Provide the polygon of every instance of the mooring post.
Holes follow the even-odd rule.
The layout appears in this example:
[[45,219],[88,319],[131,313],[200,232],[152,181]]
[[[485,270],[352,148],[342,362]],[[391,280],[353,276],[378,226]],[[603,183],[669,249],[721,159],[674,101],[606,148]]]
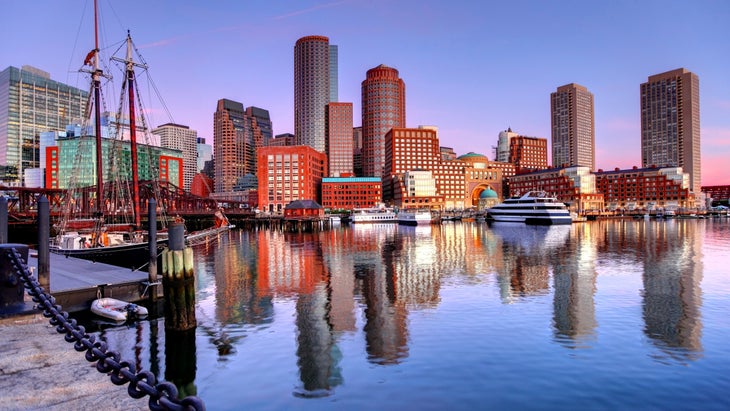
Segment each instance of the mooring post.
[[3,194],[0,198],[0,244],[8,243],[8,202],[6,197]]
[[148,205],[148,241],[149,257],[148,272],[149,294],[150,300],[154,302],[157,298],[158,290],[158,282],[157,263],[158,259],[157,238],[157,225],[156,202],[154,198],[150,198]]
[[37,258],[38,266],[38,283],[45,289],[50,290],[50,256],[49,252],[50,242],[50,217],[49,202],[46,196],[42,194],[38,201],[38,254]]
[[195,314],[195,287],[192,261],[193,257],[192,248],[185,248],[184,222],[177,216],[175,221],[169,225],[168,248],[163,253],[163,281],[165,300],[165,307],[166,319],[165,324],[166,330],[184,331],[194,329],[197,325]]

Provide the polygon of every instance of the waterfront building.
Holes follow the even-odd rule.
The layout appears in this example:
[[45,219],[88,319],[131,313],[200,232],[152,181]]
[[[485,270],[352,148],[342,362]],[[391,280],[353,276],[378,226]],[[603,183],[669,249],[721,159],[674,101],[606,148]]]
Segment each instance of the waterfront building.
[[380,178],[374,177],[328,177],[322,179],[322,206],[327,209],[334,210],[351,210],[355,208],[370,208],[378,206],[382,200],[382,182]]
[[701,189],[703,193],[714,202],[724,202],[727,204],[730,199],[730,185],[718,185],[716,186],[703,186]]
[[198,143],[197,136],[197,131],[191,129],[187,126],[170,123],[166,123],[152,130],[152,134],[160,136],[160,146],[181,151],[183,158],[183,185],[180,187],[189,192],[192,180],[197,171],[197,147]]
[[298,145],[307,145],[320,152],[325,152],[325,108],[331,97],[330,60],[330,50],[329,39],[324,36],[313,35],[299,38],[294,46],[294,132]]
[[[416,205],[427,204],[433,208],[452,209],[462,209],[478,206],[480,193],[489,188],[502,188],[502,172],[498,168],[494,168],[484,155],[469,153],[454,160],[443,160],[435,130],[424,128],[395,128],[386,133],[385,150],[385,172],[383,176],[383,201],[398,206],[413,205],[416,199]],[[418,170],[431,171],[437,189],[435,195],[422,198],[408,198],[409,191],[406,182],[406,173]]]
[[48,72],[27,65],[20,68],[9,66],[0,72],[0,183],[11,185],[20,185],[26,169],[41,169],[39,141],[40,133],[48,131],[63,131],[68,124],[81,121],[84,117],[89,92],[52,80]]
[[329,167],[328,176],[333,177],[339,177],[353,174],[353,138],[352,133],[353,111],[353,107],[352,103],[329,102],[326,107],[326,152]]
[[511,177],[509,182],[510,196],[520,196],[530,191],[543,191],[555,197],[561,202],[566,203],[572,211],[603,210],[604,206],[604,196],[596,188],[596,176],[591,173],[589,168],[585,166],[573,166],[547,169],[524,174],[519,174]]
[[641,84],[641,151],[643,167],[681,167],[690,175],[690,188],[697,196],[701,191],[700,111],[699,80],[697,75],[682,68],[647,77],[647,82]]
[[515,165],[509,162],[491,161],[493,162],[489,162],[489,166],[500,171],[502,178],[502,185],[499,189],[495,187],[495,191],[499,193],[501,198],[505,198],[510,196],[509,185],[509,181],[512,176],[516,175],[516,169]]
[[548,168],[547,139],[543,138],[523,136],[518,135],[510,139],[508,162],[514,164],[516,173],[521,173],[534,171]]
[[211,145],[206,144],[206,139],[198,136],[197,141],[197,166],[196,173],[203,171],[205,167],[206,162],[212,161],[213,157],[213,149]]
[[286,146],[292,146],[296,145],[296,139],[294,135],[290,133],[285,133],[274,136],[274,138],[269,140],[267,146],[279,146],[277,147]]
[[[70,131],[74,127],[70,127],[67,131],[65,137],[59,136],[55,146],[46,147],[46,177],[45,186],[49,188],[67,189],[71,187],[92,186],[96,184],[96,170],[95,161],[78,161],[79,156],[91,158],[96,145],[95,137],[86,135],[79,136]],[[139,180],[153,180],[171,183],[180,188],[183,183],[183,155],[181,151],[162,147],[137,143],[138,170]],[[129,141],[103,137],[102,142],[102,152],[103,158],[108,159],[114,158],[119,166],[119,170],[113,176],[111,167],[103,167],[103,182],[132,180],[131,161],[131,146]]]
[[612,171],[598,170],[595,174],[597,191],[603,194],[606,208],[610,210],[633,210],[637,209],[650,210],[657,208],[692,208],[696,207],[694,194],[690,190],[690,176],[679,167],[652,167],[642,168],[634,167],[630,169],[621,169],[617,168]]
[[298,146],[274,147],[262,147],[257,151],[258,161],[258,204],[263,211],[281,213],[286,205],[295,200],[313,200],[319,203],[322,178],[326,176],[327,166],[327,159],[325,154],[317,151],[310,146]]
[[[256,149],[262,146],[266,130],[270,130],[271,124],[270,122],[259,125],[259,118],[269,119],[267,110],[250,107],[245,110],[242,103],[226,99],[220,99],[217,104],[217,109],[214,115],[214,145],[215,193],[233,192],[233,188],[240,177],[250,173],[254,175],[257,171],[257,164]],[[254,111],[256,116],[252,115]]]
[[557,92],[551,93],[552,163],[553,167],[578,166],[588,167],[592,172],[595,168],[595,132],[594,109],[594,96],[583,86],[573,83],[557,87]]
[[384,148],[386,144],[386,134],[393,128],[402,128],[406,126],[405,87],[405,83],[399,76],[398,70],[381,64],[367,71],[366,78],[361,84],[362,96],[362,115],[363,175],[379,177],[383,175],[386,164]]

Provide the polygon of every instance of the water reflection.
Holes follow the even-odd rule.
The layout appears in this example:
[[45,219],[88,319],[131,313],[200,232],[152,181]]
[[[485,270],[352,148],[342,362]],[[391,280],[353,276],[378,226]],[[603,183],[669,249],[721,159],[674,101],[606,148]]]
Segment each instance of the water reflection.
[[645,255],[643,282],[643,314],[646,334],[663,353],[658,358],[666,357],[677,360],[694,360],[702,350],[700,308],[702,304],[700,285],[703,270],[701,245],[702,237],[694,231],[704,227],[691,222],[674,220],[662,225],[651,224],[647,225],[645,239],[642,244]]
[[[292,333],[287,352],[276,358],[296,381],[277,382],[298,397],[332,396],[348,375],[402,367],[422,359],[415,354],[431,349],[416,345],[411,336],[424,334],[423,313],[438,313],[447,297],[457,294],[466,299],[464,307],[497,310],[486,312],[463,311],[458,314],[476,330],[485,317],[514,313],[525,318],[513,327],[525,327],[522,336],[534,344],[579,349],[600,349],[599,336],[628,331],[611,329],[610,313],[624,304],[636,310],[632,332],[645,336],[654,363],[695,361],[703,352],[701,322],[704,224],[692,221],[640,221],[624,220],[549,227],[460,223],[411,228],[394,224],[349,226],[315,233],[292,233],[269,230],[251,231],[235,230],[215,244],[196,246],[197,337],[166,332],[158,337],[157,320],[150,321],[150,366],[188,394],[200,391],[200,376],[219,371],[258,354],[245,345],[250,338],[259,339],[272,327]],[[619,303],[598,286],[615,272],[634,282],[621,287]],[[430,325],[440,333],[460,330],[449,322]],[[130,338],[136,341],[141,337],[130,334],[118,343],[125,349],[139,349],[144,343],[128,347]],[[165,347],[164,368],[157,357],[159,345]],[[453,344],[473,344],[455,335]],[[200,359],[209,354],[217,363]],[[356,369],[359,360],[368,365]],[[422,322],[414,326],[413,316]],[[144,353],[136,356],[143,363]]]

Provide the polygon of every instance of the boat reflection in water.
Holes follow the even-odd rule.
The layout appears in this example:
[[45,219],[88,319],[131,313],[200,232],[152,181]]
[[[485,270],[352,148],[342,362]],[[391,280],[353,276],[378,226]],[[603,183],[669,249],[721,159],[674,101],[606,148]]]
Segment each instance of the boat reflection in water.
[[[141,338],[150,354],[140,356],[144,366],[191,390],[195,389],[209,409],[231,409],[243,403],[250,409],[296,409],[445,408],[457,402],[461,409],[494,408],[593,408],[599,403],[610,409],[629,409],[639,401],[659,409],[728,403],[723,385],[730,362],[725,314],[730,308],[724,264],[730,248],[730,223],[709,220],[665,221],[622,220],[548,227],[513,224],[506,226],[465,223],[412,227],[394,225],[340,228],[314,233],[233,230],[212,245],[196,246],[197,331],[194,352],[170,352],[179,337],[162,328]],[[125,350],[136,335],[130,334],[117,343]],[[166,359],[183,358],[188,366],[180,368]],[[646,375],[651,375],[652,390],[646,390]],[[618,376],[605,388],[606,375]],[[167,347],[164,356],[153,347]],[[711,285],[700,289],[700,279]],[[508,383],[510,394],[501,394]]]

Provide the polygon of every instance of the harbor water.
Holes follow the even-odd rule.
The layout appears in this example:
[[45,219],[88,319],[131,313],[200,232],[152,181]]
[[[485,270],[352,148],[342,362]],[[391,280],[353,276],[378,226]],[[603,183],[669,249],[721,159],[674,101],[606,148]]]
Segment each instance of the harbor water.
[[730,220],[719,219],[611,220],[547,227],[456,222],[408,228],[397,224],[344,226],[315,233],[233,230],[208,243],[195,246],[196,310],[197,328],[191,332],[165,331],[163,316],[120,327],[99,326],[96,332],[127,359],[180,387],[181,395],[201,396],[209,410],[341,410],[603,409],[728,410],[730,403]]

